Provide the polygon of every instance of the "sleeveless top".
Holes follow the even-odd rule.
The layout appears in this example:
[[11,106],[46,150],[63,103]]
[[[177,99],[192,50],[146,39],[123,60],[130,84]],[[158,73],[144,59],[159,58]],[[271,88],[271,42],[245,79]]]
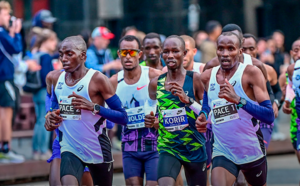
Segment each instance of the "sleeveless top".
[[125,108],[128,115],[129,123],[125,126],[123,126],[122,135],[122,151],[157,151],[157,140],[158,132],[153,128],[144,128],[144,120],[145,116],[144,109],[144,103],[149,99],[148,86],[150,81],[149,76],[149,67],[141,66],[141,75],[139,80],[137,83],[130,85],[127,84],[124,79],[124,72],[123,70],[118,73],[118,83],[116,93],[119,97],[121,101],[124,108]]
[[243,65],[244,64],[249,65],[253,65],[252,59],[250,55],[248,54],[243,53],[244,59]]
[[198,73],[201,74],[200,69],[200,67],[202,63],[198,62],[194,62],[193,69],[193,71]]
[[[212,128],[214,135],[213,153],[213,157],[220,156],[224,156],[236,164],[243,164],[255,161],[261,158],[265,155],[265,149],[263,141],[263,137],[256,120],[251,115],[241,108],[237,108],[236,105],[226,101],[225,99],[220,99],[218,95],[220,91],[220,86],[217,81],[216,76],[220,66],[212,68],[211,76],[209,84],[208,93],[208,102],[212,112],[217,114],[212,114]],[[244,91],[242,85],[242,76],[245,69],[247,65],[240,63],[238,68],[235,73],[230,79],[229,81],[233,86],[236,94],[250,102],[254,104],[258,103],[249,98]],[[239,118],[231,120],[226,120],[226,110],[231,109],[239,114]],[[230,104],[229,108],[221,109],[224,104],[223,100],[226,104]],[[218,123],[218,121],[221,122],[223,118],[223,123]],[[221,112],[225,110],[225,115]],[[231,118],[236,115],[230,115]]]
[[297,97],[298,96],[299,98],[300,94],[300,60],[296,61],[295,64],[292,78],[292,82],[293,86],[292,86]]
[[74,109],[71,103],[71,98],[67,97],[74,92],[90,101],[91,101],[88,90],[90,81],[91,81],[92,77],[96,71],[90,68],[86,75],[77,83],[73,86],[68,86],[65,81],[66,72],[62,72],[58,80],[57,84],[55,88],[55,93],[57,97],[59,105],[60,110],[60,114],[63,120],[59,128],[59,138],[61,149],[61,153],[68,151],[72,153],[86,163],[90,163],[94,164],[112,161],[111,148],[110,142],[106,132],[105,123],[105,119],[98,115],[93,115],[91,111],[84,110],[78,109]]
[[[178,97],[173,95],[165,89],[165,84],[167,73],[166,73],[159,76],[157,84],[157,90],[156,94],[158,102],[159,123],[159,127],[158,131],[159,133],[157,150],[158,148],[159,153],[168,153],[173,155],[177,158],[186,162],[201,162],[206,161],[207,157],[206,150],[204,145],[206,140],[203,134],[198,132],[195,126],[195,121],[198,115],[192,111],[189,107],[185,107],[185,104],[180,101]],[[186,93],[188,97],[195,99],[193,87],[193,71],[186,71],[186,75],[183,87],[184,92]]]

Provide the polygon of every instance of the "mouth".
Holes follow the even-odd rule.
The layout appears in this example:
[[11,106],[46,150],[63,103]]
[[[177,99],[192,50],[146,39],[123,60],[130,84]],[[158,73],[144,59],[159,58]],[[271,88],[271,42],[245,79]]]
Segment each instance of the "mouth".
[[176,62],[174,61],[167,61],[167,65],[170,67],[172,67],[176,65]]
[[125,61],[124,64],[125,66],[129,66],[133,64],[131,61]]
[[156,56],[149,56],[149,59],[154,60],[158,59],[157,58]]
[[231,63],[230,59],[221,59],[221,64],[227,66],[231,64]]
[[63,69],[67,69],[71,67],[70,66],[69,64],[61,64],[63,65]]

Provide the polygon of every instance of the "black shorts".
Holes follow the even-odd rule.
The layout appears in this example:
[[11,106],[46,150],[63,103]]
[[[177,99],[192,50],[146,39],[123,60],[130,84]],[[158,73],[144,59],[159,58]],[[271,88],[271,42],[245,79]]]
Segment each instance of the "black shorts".
[[207,161],[201,162],[186,162],[178,159],[174,156],[168,153],[164,152],[164,153],[159,154],[159,160],[157,173],[158,175],[158,179],[162,178],[163,177],[172,177],[175,181],[183,165],[185,172],[185,174],[188,185],[193,185],[206,186],[207,175],[206,162]]
[[0,84],[0,107],[7,107],[14,108],[16,103],[17,102],[15,102],[17,98],[16,92],[17,88],[14,84],[13,80],[9,80],[5,81],[1,81]]
[[106,163],[92,164],[88,164],[83,162],[76,156],[73,153],[69,152],[63,152],[61,155],[61,159],[60,178],[61,178],[66,175],[71,175],[77,178],[79,184],[80,186],[82,175],[83,175],[85,166],[88,166],[89,169],[93,180],[94,185],[112,186],[113,172],[113,163]]
[[242,171],[248,183],[254,186],[258,186],[263,185],[266,183],[267,177],[267,162],[266,157],[264,157],[260,159],[250,163],[240,165],[234,164],[234,163],[223,156],[218,156],[212,159],[212,170],[216,167],[221,167],[226,169],[227,170],[237,178],[240,170]]

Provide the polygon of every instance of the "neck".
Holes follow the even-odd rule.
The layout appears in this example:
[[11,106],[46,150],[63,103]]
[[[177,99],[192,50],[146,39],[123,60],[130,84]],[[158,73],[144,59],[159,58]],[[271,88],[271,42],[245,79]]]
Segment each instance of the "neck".
[[179,68],[171,70],[169,68],[167,74],[168,75],[168,79],[171,81],[174,81],[182,79],[182,77],[184,77],[186,73],[186,71],[182,65]]
[[221,68],[223,72],[225,77],[223,78],[227,77],[229,79],[227,79],[228,81],[231,77],[229,76],[234,73],[238,69],[239,63],[237,60],[234,65],[229,69],[223,69],[221,66]]
[[189,71],[193,71],[194,61],[192,61],[188,67],[185,69]]
[[158,60],[153,63],[154,62],[148,61],[146,59],[146,65],[152,68],[159,69],[157,68],[161,65],[161,61],[159,58]]
[[133,79],[138,76],[137,75],[137,74],[141,74],[141,68],[139,64],[135,69],[131,70],[132,71],[126,70],[124,68],[124,77],[127,79]]
[[85,76],[86,72],[87,72],[87,68],[83,65],[80,65],[75,71],[71,72],[67,72],[67,73],[72,80],[75,81]]

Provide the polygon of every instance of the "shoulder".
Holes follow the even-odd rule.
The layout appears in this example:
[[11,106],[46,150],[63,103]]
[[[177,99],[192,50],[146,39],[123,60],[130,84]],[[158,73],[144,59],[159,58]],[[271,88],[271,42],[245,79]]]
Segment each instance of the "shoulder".
[[277,76],[275,69],[269,65],[265,64],[264,65],[265,69],[266,69],[268,74],[273,77],[273,76]]
[[252,61],[254,66],[261,67],[265,66],[264,65],[264,63],[263,63],[259,60],[255,58],[251,57]]
[[50,81],[58,80],[59,77],[63,71],[59,70],[55,70],[51,71],[47,74],[46,78],[49,82]]
[[[95,72],[92,78],[96,83],[102,83],[108,81],[109,81],[107,77],[107,76],[104,75],[104,74],[97,70],[95,70]],[[89,69],[92,70],[94,69]]]
[[117,87],[118,83],[118,74],[116,74],[112,76],[109,80],[115,89]]
[[250,77],[254,77],[252,78],[248,78],[251,79],[256,79],[254,78],[260,75],[263,75],[261,70],[258,68],[255,67],[257,66],[247,65],[246,66],[244,72],[244,74],[248,75]]
[[159,70],[149,67],[149,78],[152,79],[161,75],[163,72]]
[[204,71],[208,69],[210,69],[219,65],[220,65],[219,61],[217,57],[214,57],[213,59],[206,63],[206,64],[203,70]]
[[168,71],[167,66],[165,66],[164,68],[163,66],[162,72],[164,73]]
[[212,70],[213,69],[209,69],[205,71],[200,75],[200,78],[203,84],[207,84],[209,82]]

